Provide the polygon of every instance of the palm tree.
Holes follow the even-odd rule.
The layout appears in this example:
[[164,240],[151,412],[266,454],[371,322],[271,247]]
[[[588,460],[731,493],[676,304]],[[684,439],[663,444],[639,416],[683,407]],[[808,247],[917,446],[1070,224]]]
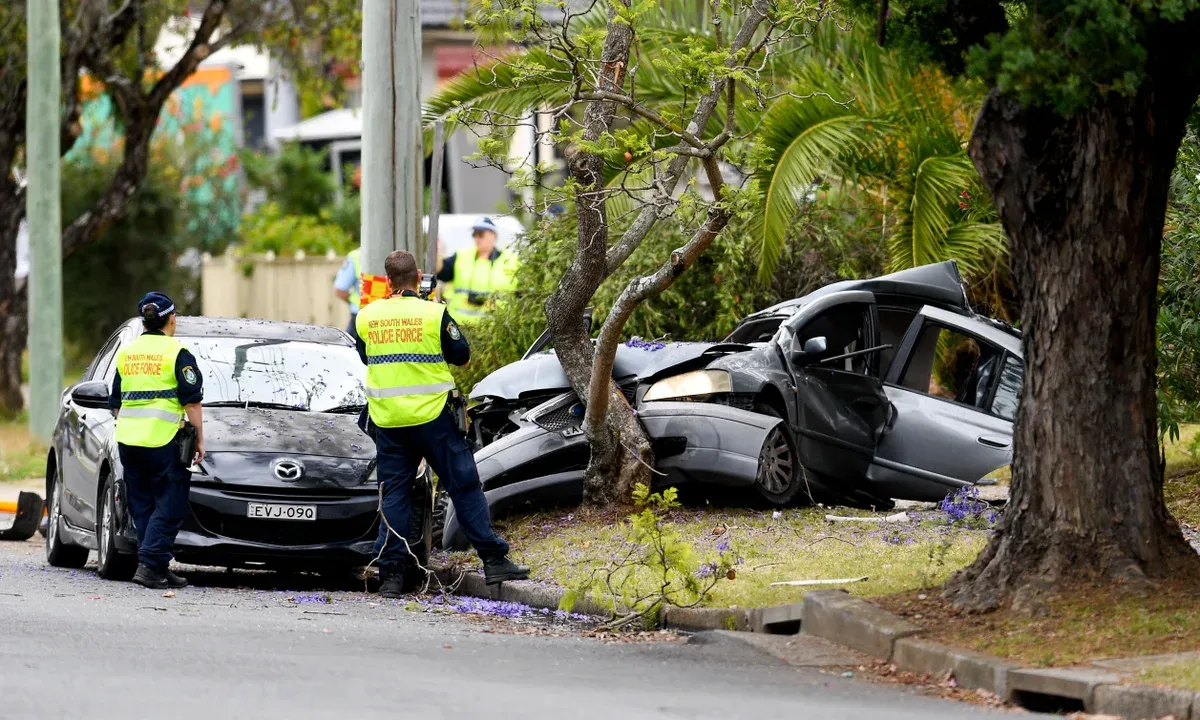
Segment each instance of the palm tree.
[[968,106],[963,94],[935,69],[906,67],[892,54],[874,44],[865,31],[827,26],[818,29],[788,90],[763,117],[760,132],[766,156],[757,173],[764,197],[759,268],[761,278],[769,278],[778,264],[793,220],[820,185],[853,185],[873,192],[892,215],[884,223],[889,269],[896,270],[955,258],[968,276],[988,275],[1007,249],[1006,238],[966,151]]
[[[759,279],[769,280],[783,254],[789,230],[801,208],[817,200],[819,186],[851,185],[875,195],[887,211],[881,235],[886,241],[889,268],[894,270],[955,258],[968,276],[988,276],[1007,252],[1006,238],[965,150],[971,98],[934,69],[907,66],[874,44],[867,31],[826,22],[816,27],[807,41],[776,49],[764,74],[777,78],[765,112],[746,106],[737,108],[736,125],[745,142],[761,141],[764,150],[755,173],[764,197],[759,233]],[[442,120],[452,132],[464,115],[485,113],[514,122],[532,109],[561,105],[569,99],[571,74],[563,59],[542,48],[524,48],[462,73],[428,99],[423,114],[427,129]],[[687,93],[681,80],[660,72],[655,59],[695,44],[716,46],[708,4],[669,0],[638,26],[637,96],[642,103],[664,114],[684,105]],[[604,27],[603,8],[598,7],[570,23],[572,38],[586,38]],[[610,213],[619,214],[633,205],[619,194],[610,199]],[[610,168],[614,181],[624,177],[620,162]],[[719,119],[705,134],[720,132]]]

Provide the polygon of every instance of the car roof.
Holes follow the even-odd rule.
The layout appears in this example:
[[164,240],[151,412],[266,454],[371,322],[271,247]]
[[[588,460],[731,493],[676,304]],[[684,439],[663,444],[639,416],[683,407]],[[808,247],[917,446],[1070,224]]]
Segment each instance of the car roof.
[[[296,322],[245,318],[227,318],[196,316],[177,316],[176,337],[199,338],[217,338],[221,337],[260,340],[293,341],[346,346],[353,346],[353,342],[345,332],[338,328]],[[140,328],[140,319],[134,318],[129,322]]]
[[970,312],[961,275],[954,260],[921,266],[873,278],[840,281],[824,286],[801,297],[787,300],[747,316],[742,322],[775,315],[790,316],[800,307],[819,297],[835,292],[851,290],[866,290],[881,296],[901,296],[956,309],[962,313]]
[[921,314],[931,319],[969,330],[983,339],[996,345],[1023,359],[1020,334],[1015,329],[1011,330],[1000,325],[991,319],[980,316],[965,316],[961,314],[947,311],[933,306],[926,306],[921,310]]

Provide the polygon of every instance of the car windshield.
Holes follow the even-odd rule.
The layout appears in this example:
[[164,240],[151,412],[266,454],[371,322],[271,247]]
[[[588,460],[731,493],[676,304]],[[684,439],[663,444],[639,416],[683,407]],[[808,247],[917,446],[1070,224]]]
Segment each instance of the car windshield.
[[194,354],[203,377],[204,405],[222,405],[245,404],[252,406],[286,408],[324,412],[340,412],[363,406],[366,401],[364,389],[365,370],[355,350],[350,347],[298,341],[206,337],[180,339]]

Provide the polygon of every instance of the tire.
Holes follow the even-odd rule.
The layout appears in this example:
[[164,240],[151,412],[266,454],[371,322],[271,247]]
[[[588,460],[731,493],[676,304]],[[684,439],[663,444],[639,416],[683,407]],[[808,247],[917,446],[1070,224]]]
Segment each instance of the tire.
[[132,578],[137,568],[137,556],[121,553],[116,546],[116,537],[118,533],[116,499],[116,481],[110,470],[104,478],[104,488],[100,496],[97,511],[98,520],[96,533],[97,549],[97,571],[100,577],[106,580],[126,582]]
[[431,519],[431,523],[430,544],[431,548],[442,549],[443,532],[448,511],[451,505],[451,501],[447,493],[439,487],[436,492]]
[[[770,431],[760,452],[758,475],[755,481],[755,488],[759,497],[772,507],[784,507],[792,504],[803,486],[803,469],[800,463],[795,441],[783,421]],[[779,412],[766,403],[755,403],[754,412],[782,419]]]
[[87,548],[68,544],[62,536],[60,530],[63,487],[56,468],[54,475],[49,481],[51,485],[49,517],[46,538],[46,559],[48,564],[54,567],[77,569],[84,567],[90,554]]

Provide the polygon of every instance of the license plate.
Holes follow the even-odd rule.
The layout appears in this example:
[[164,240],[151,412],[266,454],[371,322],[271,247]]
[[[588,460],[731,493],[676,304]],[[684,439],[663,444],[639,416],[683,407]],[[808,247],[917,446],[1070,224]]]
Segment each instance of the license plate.
[[310,521],[316,521],[316,505],[272,504],[248,503],[247,514],[248,518],[289,520]]

